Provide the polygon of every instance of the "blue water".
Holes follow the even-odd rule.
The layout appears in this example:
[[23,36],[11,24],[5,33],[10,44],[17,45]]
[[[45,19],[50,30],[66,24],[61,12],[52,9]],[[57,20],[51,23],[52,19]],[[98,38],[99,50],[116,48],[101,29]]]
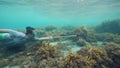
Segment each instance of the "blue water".
[[120,18],[120,0],[0,0],[0,28],[4,28],[19,29],[23,28],[27,26],[39,27],[43,27],[49,25],[63,26],[64,25],[73,25],[77,26],[82,25],[94,26],[101,23],[102,22],[106,20],[109,20],[116,19]]

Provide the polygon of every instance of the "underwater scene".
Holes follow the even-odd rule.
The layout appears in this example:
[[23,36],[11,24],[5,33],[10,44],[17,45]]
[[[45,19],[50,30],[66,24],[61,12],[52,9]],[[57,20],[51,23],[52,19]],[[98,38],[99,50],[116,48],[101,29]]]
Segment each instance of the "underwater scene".
[[120,0],[0,0],[0,68],[120,68]]

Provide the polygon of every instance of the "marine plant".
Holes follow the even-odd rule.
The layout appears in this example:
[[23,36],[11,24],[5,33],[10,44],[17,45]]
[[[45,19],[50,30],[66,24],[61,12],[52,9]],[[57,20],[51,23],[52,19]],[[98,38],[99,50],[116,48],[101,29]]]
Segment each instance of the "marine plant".
[[57,50],[55,46],[51,46],[48,44],[44,45],[41,45],[43,46],[39,48],[39,49],[36,53],[33,59],[34,59],[34,63],[29,67],[39,68],[43,68],[52,67],[56,66],[58,62],[57,59],[58,58],[60,57],[59,51]]
[[88,42],[95,42],[96,41],[95,34],[93,30],[85,26],[80,26],[82,27],[78,27],[73,30],[73,34],[78,34],[77,38],[74,38],[75,41],[79,40],[81,38],[87,41]]
[[80,55],[73,53],[69,53],[65,58],[61,60],[60,64],[60,68],[93,68],[95,63],[97,63],[89,57],[88,56],[84,57]]
[[106,52],[98,47],[92,46],[89,45],[89,46],[82,47],[77,53],[83,56],[87,56],[94,60],[95,60],[96,63],[94,67],[97,68],[101,68],[108,67],[110,63],[111,65],[112,61],[108,56]]
[[47,45],[44,45],[41,47],[39,49],[36,53],[35,58],[36,61],[39,61],[43,59],[54,58],[59,56],[59,53],[55,46],[50,46],[49,44],[45,44]]
[[119,44],[111,43],[107,43],[107,45],[106,43],[104,47],[109,57],[113,60],[113,64],[109,65],[113,68],[120,68],[120,45]]
[[59,68],[59,60],[54,58],[55,59],[51,58],[47,58],[49,59],[44,59],[40,61],[37,63],[33,62],[28,68]]

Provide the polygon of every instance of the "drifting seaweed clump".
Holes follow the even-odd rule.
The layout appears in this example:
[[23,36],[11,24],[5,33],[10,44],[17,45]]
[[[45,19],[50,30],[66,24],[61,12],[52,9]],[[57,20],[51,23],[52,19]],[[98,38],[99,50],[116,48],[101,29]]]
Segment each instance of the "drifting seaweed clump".
[[81,38],[87,41],[88,42],[95,42],[96,40],[95,35],[93,34],[95,34],[93,30],[90,30],[88,27],[84,26],[80,26],[82,27],[78,27],[74,29],[73,34],[79,34],[81,36],[78,36],[78,37],[74,39],[76,41],[80,39]]
[[108,57],[106,52],[99,48],[94,46],[84,46],[86,47],[82,47],[77,53],[83,56],[87,56],[91,58],[96,61],[96,63],[94,67],[97,68],[102,68],[110,66],[108,65],[112,63],[112,60]]
[[109,57],[113,60],[113,64],[109,65],[113,68],[120,68],[120,45],[119,44],[111,43],[107,43],[104,48],[105,48],[106,51]]
[[60,68],[93,68],[93,67],[96,62],[90,58],[86,56],[87,57],[84,57],[80,55],[72,53],[69,53],[68,56],[67,56],[63,59],[62,59],[60,63],[61,63],[60,66]]

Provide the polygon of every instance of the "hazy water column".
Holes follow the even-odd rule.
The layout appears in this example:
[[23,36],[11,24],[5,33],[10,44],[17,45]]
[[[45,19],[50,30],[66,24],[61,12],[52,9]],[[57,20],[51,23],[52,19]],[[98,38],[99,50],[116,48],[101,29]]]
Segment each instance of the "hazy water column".
[[120,18],[120,1],[118,0],[84,0],[0,0],[0,28],[23,28],[27,26],[27,25],[31,25],[35,27],[42,26],[50,25],[51,24],[60,26],[65,25],[95,25],[105,20],[109,20],[113,19]]

